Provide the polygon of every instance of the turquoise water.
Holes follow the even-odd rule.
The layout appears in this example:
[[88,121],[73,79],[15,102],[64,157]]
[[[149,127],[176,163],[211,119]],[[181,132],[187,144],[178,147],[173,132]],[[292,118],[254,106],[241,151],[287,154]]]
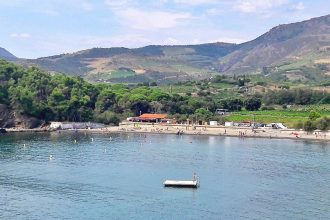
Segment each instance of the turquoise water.
[[[0,219],[202,219],[330,219],[330,144],[289,140],[261,139],[244,139],[228,137],[209,137],[195,136],[120,134],[48,133],[44,134],[8,134],[0,136]],[[194,171],[200,176],[201,186],[197,189],[164,188],[162,184],[165,179],[190,179]]]

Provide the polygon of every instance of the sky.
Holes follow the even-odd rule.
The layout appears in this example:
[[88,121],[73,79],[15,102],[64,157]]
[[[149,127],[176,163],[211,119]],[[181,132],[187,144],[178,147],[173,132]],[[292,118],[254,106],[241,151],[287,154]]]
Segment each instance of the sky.
[[134,48],[149,45],[167,45],[194,44],[218,42],[240,43],[254,39],[277,25],[301,21],[320,16],[330,14],[330,7],[329,0],[15,0],[14,0],[0,0],[0,47],[5,48],[16,56],[23,58],[34,58],[72,52],[97,47],[123,47]]

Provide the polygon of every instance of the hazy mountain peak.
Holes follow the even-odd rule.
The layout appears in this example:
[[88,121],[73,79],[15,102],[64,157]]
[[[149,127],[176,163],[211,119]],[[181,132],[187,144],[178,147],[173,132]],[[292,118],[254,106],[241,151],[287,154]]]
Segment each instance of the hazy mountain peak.
[[5,49],[1,47],[0,48],[0,59],[10,60],[14,60],[18,58]]

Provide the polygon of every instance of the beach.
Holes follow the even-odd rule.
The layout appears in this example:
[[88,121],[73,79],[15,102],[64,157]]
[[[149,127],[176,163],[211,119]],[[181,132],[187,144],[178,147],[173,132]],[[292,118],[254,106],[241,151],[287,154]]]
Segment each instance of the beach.
[[123,123],[118,126],[113,126],[100,129],[82,129],[85,131],[98,132],[121,133],[145,133],[166,134],[189,135],[201,135],[224,136],[228,136],[246,138],[250,137],[261,138],[293,139],[312,140],[326,141],[330,141],[330,132],[322,132],[320,131],[308,132],[301,130],[287,129],[283,129],[263,128],[253,129],[250,127],[230,127],[220,126],[198,125],[197,126],[176,124],[159,124],[137,123]]
[[[90,129],[73,129],[76,131],[90,132],[111,133],[142,133],[165,134],[190,135],[201,135],[224,136],[228,136],[246,138],[252,137],[257,138],[266,138],[289,139],[313,140],[324,141],[330,141],[330,133],[328,130],[327,132],[319,131],[307,132],[302,130],[288,129],[283,129],[263,128],[253,129],[250,127],[239,127],[233,126],[229,127],[225,126],[196,125],[175,124],[141,123],[132,123],[128,122],[126,123],[122,123],[118,126],[109,126],[104,128]],[[9,132],[49,132],[50,130],[45,128],[29,129],[23,129],[12,128],[6,129],[8,133]],[[66,130],[58,130],[61,131],[68,131]]]

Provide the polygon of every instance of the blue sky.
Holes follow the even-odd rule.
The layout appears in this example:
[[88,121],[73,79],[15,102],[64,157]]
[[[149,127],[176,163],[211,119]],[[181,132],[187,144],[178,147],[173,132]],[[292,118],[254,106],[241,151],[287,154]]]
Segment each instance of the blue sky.
[[0,0],[0,47],[4,47],[18,57],[33,58],[71,52],[96,47],[117,47],[121,46],[133,48],[153,44],[169,45],[182,44],[196,44],[208,42],[228,42],[239,43],[253,39],[277,25],[305,20],[314,17],[330,14],[330,7],[329,0],[161,0],[157,1],[147,0],[19,0]]

